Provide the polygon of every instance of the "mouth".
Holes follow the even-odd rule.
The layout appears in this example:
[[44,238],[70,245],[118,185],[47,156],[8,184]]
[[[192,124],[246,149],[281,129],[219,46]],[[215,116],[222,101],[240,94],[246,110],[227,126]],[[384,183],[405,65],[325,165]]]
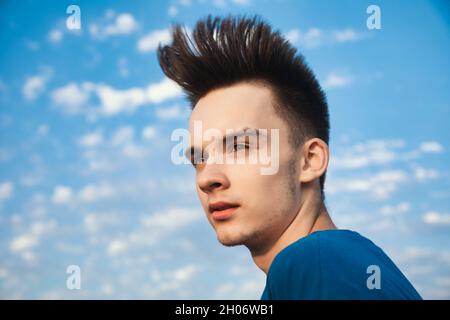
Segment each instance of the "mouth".
[[226,202],[218,202],[214,203],[209,204],[209,213],[212,215],[213,219],[220,221],[225,220],[231,217],[237,209],[239,206],[239,204],[230,203]]

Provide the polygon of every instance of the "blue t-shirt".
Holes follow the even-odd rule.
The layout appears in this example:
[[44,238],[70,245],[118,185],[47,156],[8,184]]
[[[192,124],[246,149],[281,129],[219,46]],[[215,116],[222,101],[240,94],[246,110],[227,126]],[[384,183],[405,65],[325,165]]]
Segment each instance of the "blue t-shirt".
[[315,232],[291,244],[278,253],[270,266],[266,281],[266,286],[261,297],[262,300],[279,299],[289,300],[306,299],[365,299],[421,299],[421,297],[408,280],[385,253],[370,240],[353,231],[347,230],[326,230]]

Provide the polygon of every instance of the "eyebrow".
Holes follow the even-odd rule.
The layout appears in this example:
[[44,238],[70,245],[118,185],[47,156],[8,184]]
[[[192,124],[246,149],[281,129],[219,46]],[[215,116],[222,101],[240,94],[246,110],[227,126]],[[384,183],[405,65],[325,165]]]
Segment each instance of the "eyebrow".
[[[255,128],[246,127],[239,129],[238,128],[237,132],[230,133],[222,137],[222,143],[226,143],[227,139],[231,137],[234,139],[243,136],[255,136],[259,137],[260,133],[259,129]],[[191,160],[191,156],[195,154],[202,154],[204,150],[194,146],[190,146],[192,147],[188,147],[184,153],[184,155],[187,159]],[[246,132],[247,130],[251,130],[250,132]]]

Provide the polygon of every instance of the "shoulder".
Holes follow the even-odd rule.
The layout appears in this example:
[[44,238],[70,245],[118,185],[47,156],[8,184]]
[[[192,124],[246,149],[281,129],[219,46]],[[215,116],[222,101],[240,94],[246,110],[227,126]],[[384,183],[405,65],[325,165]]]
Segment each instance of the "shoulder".
[[312,234],[297,241],[280,251],[273,261],[270,267],[267,278],[267,290],[269,295],[274,299],[304,299],[314,293],[310,291],[313,287],[316,292],[321,286],[321,280],[322,276],[320,252],[320,235],[316,234]]
[[287,268],[295,268],[296,273],[297,272],[303,269],[307,269],[320,263],[320,258],[321,236],[319,233],[315,233],[300,239],[291,244],[278,253],[269,269],[275,273],[279,273],[276,271],[284,270]]
[[313,233],[305,237],[300,239],[283,249],[275,258],[269,270],[275,275],[282,271],[293,270],[297,273],[311,271],[311,269],[318,270],[320,275],[321,264],[331,256],[341,256],[342,260],[348,255],[349,249],[354,250],[359,245],[355,244],[360,241],[371,241],[362,237],[355,232],[344,230],[327,230]]
[[[414,290],[408,281],[384,252],[370,240],[353,231],[347,230],[328,230],[313,233],[295,242],[284,249],[276,256],[270,268],[267,279],[267,294],[274,299],[371,299],[403,297],[403,293],[398,295],[397,288],[404,287],[404,292]],[[373,265],[377,265],[382,269],[384,290],[368,290],[367,283],[368,275],[368,268]]]

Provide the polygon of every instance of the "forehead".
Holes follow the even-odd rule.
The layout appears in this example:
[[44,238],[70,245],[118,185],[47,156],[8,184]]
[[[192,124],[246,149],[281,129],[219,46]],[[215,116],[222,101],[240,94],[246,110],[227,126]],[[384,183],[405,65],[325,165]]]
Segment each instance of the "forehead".
[[212,91],[199,100],[192,112],[189,123],[189,130],[193,131],[194,121],[202,121],[203,130],[211,128],[217,128],[223,132],[227,129],[235,129],[244,127],[261,128],[280,128],[283,124],[276,114],[273,108],[273,96],[270,88],[259,84],[251,83],[241,83],[228,87],[222,88]]

